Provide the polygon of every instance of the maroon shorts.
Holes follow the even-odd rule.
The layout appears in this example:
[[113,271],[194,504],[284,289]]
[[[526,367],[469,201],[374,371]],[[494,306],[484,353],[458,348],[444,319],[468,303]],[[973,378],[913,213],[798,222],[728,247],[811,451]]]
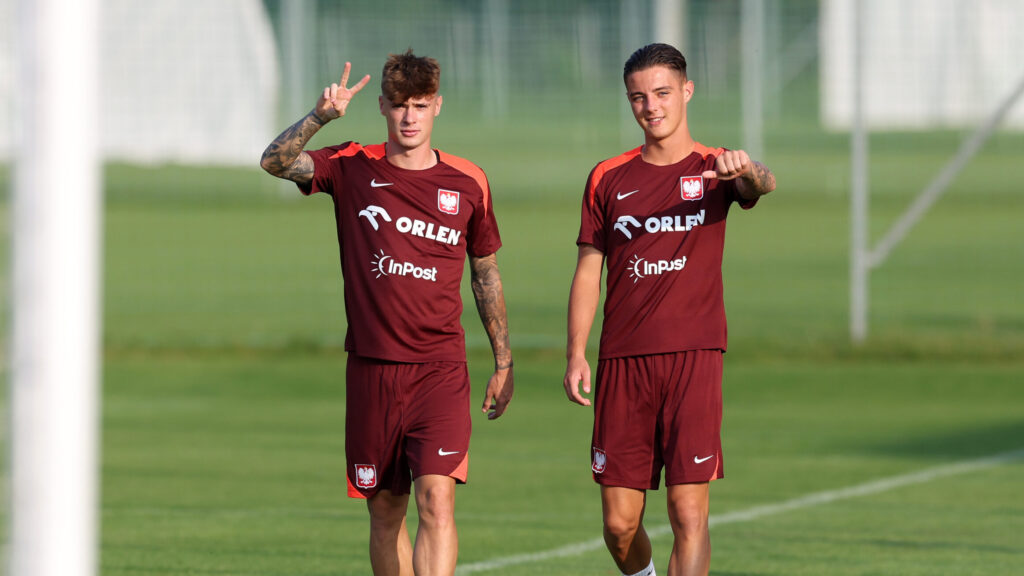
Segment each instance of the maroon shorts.
[[598,362],[595,401],[595,417],[592,444],[592,468],[594,479],[598,484],[644,490],[658,488],[663,466],[666,485],[705,482],[724,476],[720,434],[722,415],[721,383],[723,362],[721,350],[699,350],[674,353],[605,359]]
[[382,488],[397,494],[410,494],[412,479],[429,473],[453,477],[459,483],[465,483],[468,469],[468,451],[471,431],[470,408],[470,383],[466,364],[461,362],[397,363],[349,354],[346,375],[346,436],[345,443],[349,497],[369,498]]

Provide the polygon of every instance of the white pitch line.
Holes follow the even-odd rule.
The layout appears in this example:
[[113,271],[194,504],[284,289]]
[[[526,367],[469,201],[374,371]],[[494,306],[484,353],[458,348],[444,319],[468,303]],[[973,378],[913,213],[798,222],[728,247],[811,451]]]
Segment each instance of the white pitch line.
[[[779,513],[826,504],[857,497],[876,494],[911,485],[925,483],[947,477],[964,474],[998,466],[1024,457],[1024,448],[983,458],[952,463],[902,475],[895,476],[841,489],[819,492],[774,504],[763,505],[741,510],[709,516],[709,526],[713,527],[726,524],[747,522]],[[606,545],[602,537],[539,552],[519,554],[461,566],[455,571],[458,575],[490,571],[509,566],[539,562],[559,558],[575,556],[601,549]],[[661,525],[648,530],[648,535],[653,538],[671,533],[670,525]]]

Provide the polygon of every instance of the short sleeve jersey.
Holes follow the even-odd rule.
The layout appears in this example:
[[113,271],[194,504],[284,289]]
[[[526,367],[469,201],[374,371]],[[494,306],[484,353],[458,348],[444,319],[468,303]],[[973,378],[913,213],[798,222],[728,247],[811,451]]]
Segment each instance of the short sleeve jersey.
[[[656,166],[643,161],[640,147],[598,164],[590,174],[585,191],[578,244],[590,244],[605,254],[607,270],[607,290],[599,355],[602,359],[705,349],[726,349],[727,337],[721,268],[727,215],[732,202],[740,202],[734,181],[701,178],[704,170],[713,170],[716,157],[724,151],[697,144],[693,153],[674,165]],[[742,207],[751,208],[757,201],[743,201]]]
[[344,284],[345,309],[348,322],[345,349],[362,356],[399,362],[465,361],[465,337],[460,321],[462,306],[460,288],[467,254],[479,257],[495,253],[502,244],[493,212],[487,179],[483,171],[467,160],[435,150],[439,163],[426,170],[406,170],[390,164],[385,157],[385,144],[364,146],[351,142],[310,152],[315,167],[311,185],[299,187],[306,194],[322,192],[332,195]]

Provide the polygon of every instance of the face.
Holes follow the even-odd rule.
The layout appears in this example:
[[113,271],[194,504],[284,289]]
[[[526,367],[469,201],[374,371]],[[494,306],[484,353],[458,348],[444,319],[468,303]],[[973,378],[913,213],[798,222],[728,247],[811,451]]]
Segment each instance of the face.
[[693,83],[685,79],[681,73],[664,66],[656,66],[634,72],[626,78],[627,95],[635,118],[648,139],[662,140],[675,134],[678,128],[686,125],[686,105],[693,93]]
[[380,109],[387,121],[388,139],[390,143],[397,145],[406,150],[411,150],[425,145],[429,147],[434,119],[440,113],[442,98],[438,93],[430,96],[411,98],[400,104],[395,104],[383,96],[379,97]]

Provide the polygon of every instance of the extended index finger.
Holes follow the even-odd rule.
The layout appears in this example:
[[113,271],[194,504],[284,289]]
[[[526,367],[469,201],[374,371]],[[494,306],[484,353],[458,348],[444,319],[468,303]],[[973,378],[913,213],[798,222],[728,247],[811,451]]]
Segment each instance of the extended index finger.
[[343,88],[345,88],[347,84],[351,69],[351,62],[346,62],[344,66],[343,73],[342,73],[339,85]]

